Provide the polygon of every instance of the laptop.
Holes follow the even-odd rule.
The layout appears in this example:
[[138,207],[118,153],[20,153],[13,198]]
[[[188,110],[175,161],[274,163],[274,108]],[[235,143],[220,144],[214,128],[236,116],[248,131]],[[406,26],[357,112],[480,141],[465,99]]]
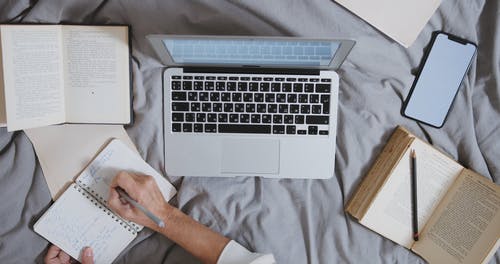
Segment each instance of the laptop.
[[351,40],[292,38],[288,37],[149,35],[147,37],[161,60],[167,67],[163,73],[163,107],[165,170],[171,176],[200,176],[217,177],[240,176],[258,176],[270,178],[329,178],[333,176],[335,159],[339,78],[336,71],[355,44]]

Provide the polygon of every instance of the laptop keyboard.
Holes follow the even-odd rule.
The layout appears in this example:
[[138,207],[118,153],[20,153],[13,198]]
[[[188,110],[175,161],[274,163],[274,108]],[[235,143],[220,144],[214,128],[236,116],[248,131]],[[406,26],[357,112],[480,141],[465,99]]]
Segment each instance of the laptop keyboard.
[[171,83],[171,110],[172,132],[181,133],[231,133],[264,134],[311,135],[328,135],[330,113],[331,79],[319,78],[305,78],[266,76],[229,76],[213,74],[215,75],[173,75]]

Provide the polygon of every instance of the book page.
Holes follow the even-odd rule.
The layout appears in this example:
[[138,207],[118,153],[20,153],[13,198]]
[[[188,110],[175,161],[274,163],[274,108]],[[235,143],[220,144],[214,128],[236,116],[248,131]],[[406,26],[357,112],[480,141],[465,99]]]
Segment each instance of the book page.
[[[175,195],[176,191],[174,187],[161,175],[150,166],[136,153],[131,150],[119,140],[114,139],[107,145],[87,167],[76,180],[77,184],[88,190],[104,204],[106,204],[109,196],[109,189],[113,178],[121,171],[125,171],[135,173],[139,175],[150,175],[155,179],[164,198],[167,202]],[[137,225],[139,231],[143,227]]]
[[119,218],[109,211],[90,196],[85,191],[74,184],[72,184],[38,221],[34,226],[34,230],[39,234],[60,248],[74,258],[81,261],[81,253],[84,248],[88,246],[93,249],[95,264],[111,263],[120,253],[136,236],[136,232],[128,226],[123,224]]
[[66,113],[68,122],[81,123],[106,123],[125,124],[130,122],[131,105],[130,96],[130,79],[128,33],[128,27],[124,26],[63,26],[62,32],[64,55],[64,69],[67,111]]
[[61,34],[59,26],[30,25],[1,25],[2,54],[4,74],[4,87],[8,128],[9,131],[48,125],[65,122],[65,108],[62,71],[62,63]]
[[486,263],[488,256],[492,256],[491,251],[495,251],[498,247],[497,241],[500,237],[500,187],[484,177],[469,170],[464,170],[434,213],[425,229],[421,235],[421,240],[415,243],[413,250],[431,263]]
[[6,126],[7,120],[6,113],[5,111],[6,107],[4,93],[4,85],[3,72],[2,57],[1,38],[1,33],[0,35],[0,127],[2,127]]
[[417,137],[409,147],[383,187],[381,189],[373,201],[364,218],[361,219],[361,223],[371,229],[401,245],[410,248],[413,243],[412,232],[411,187],[410,152],[412,148],[416,151],[417,161],[417,176],[418,220],[419,230],[423,230],[422,229],[435,208],[462,169],[462,166],[456,162],[424,142]]
[[63,125],[49,126],[24,130],[24,131],[32,143],[49,189],[51,196],[55,200],[92,160],[113,138],[117,138],[121,140],[131,149],[137,152],[133,143],[122,125],[93,125],[65,124]]

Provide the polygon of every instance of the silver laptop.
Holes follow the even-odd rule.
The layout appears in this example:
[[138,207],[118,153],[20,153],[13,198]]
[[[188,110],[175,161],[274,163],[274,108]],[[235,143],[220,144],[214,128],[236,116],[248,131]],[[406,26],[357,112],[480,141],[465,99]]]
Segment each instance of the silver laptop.
[[353,40],[315,39],[272,37],[149,35],[148,39],[161,59],[168,67],[163,74],[164,140],[165,168],[170,176],[259,176],[273,178],[329,178],[333,176],[335,159],[339,78],[336,71],[354,45]]

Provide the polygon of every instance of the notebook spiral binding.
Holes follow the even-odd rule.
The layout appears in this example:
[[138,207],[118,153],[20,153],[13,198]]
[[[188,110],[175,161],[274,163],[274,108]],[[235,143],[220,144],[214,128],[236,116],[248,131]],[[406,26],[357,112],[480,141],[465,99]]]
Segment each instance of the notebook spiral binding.
[[[82,188],[91,193],[103,204],[105,204],[107,203],[106,199],[105,199],[96,192],[88,187],[87,185],[80,180],[78,180],[79,185],[83,187]],[[135,223],[122,218],[122,221],[126,222],[128,225],[132,226],[135,231],[135,232],[139,232],[140,227]]]
[[[134,235],[138,232],[135,228],[131,228],[130,225],[126,224],[126,221],[115,215],[115,214],[105,207],[101,205],[100,201],[97,201],[103,198],[101,197],[97,197],[100,199],[95,199],[86,192],[84,192],[82,187],[75,185],[73,185],[74,190],[75,189],[97,206],[100,209],[107,213],[107,215],[111,217],[115,222],[119,223],[122,227],[130,232]],[[86,188],[84,189],[88,191]],[[98,196],[98,195],[94,193],[94,194]]]

